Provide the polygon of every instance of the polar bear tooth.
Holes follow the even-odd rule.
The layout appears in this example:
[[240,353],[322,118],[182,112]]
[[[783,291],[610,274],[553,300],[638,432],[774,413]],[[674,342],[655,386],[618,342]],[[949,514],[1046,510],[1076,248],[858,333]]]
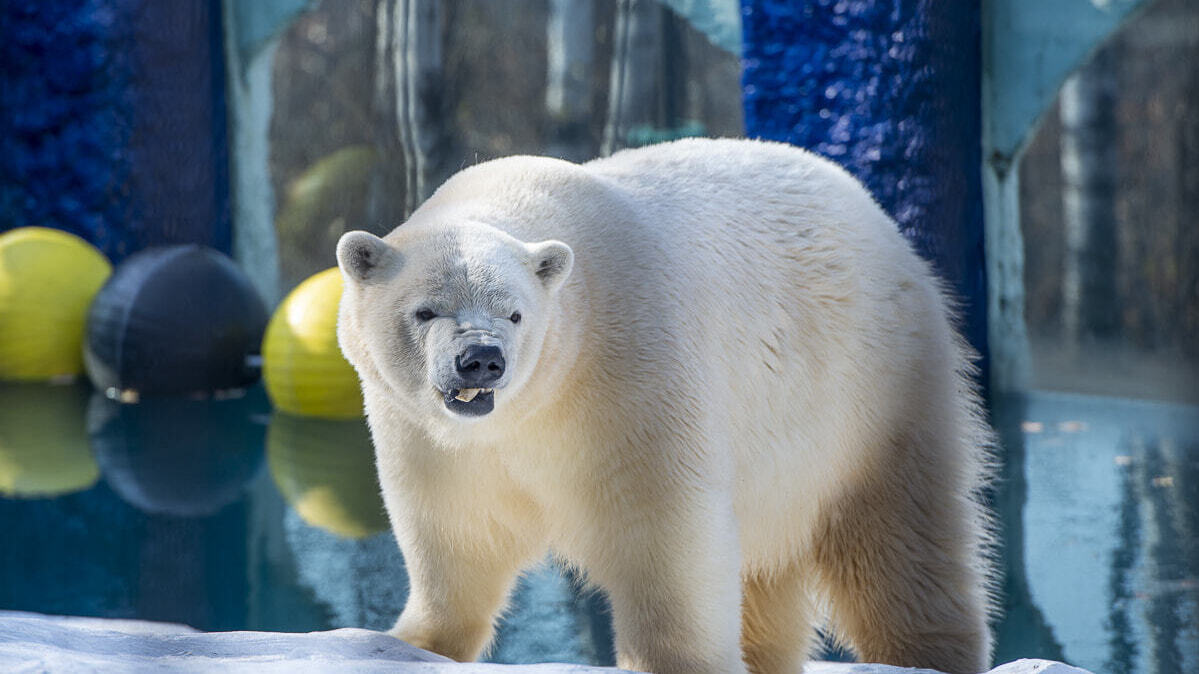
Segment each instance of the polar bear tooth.
[[461,389],[456,397],[457,400],[464,402],[470,402],[480,393],[481,389],[477,388],[468,388],[466,389]]

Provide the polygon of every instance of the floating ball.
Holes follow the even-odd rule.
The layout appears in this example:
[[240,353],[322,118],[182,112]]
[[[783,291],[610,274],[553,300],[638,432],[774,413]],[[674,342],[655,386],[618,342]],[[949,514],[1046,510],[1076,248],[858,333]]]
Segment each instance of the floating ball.
[[191,399],[172,397],[150,398],[135,404],[119,403],[98,392],[93,393],[87,412],[87,429],[93,451],[106,482],[127,502],[146,513],[189,517],[208,516],[242,497],[252,479],[260,474],[263,457],[264,423],[268,406],[259,389],[251,389],[246,397],[235,399]]
[[257,380],[257,369],[247,365],[247,358],[258,353],[267,316],[265,306],[248,278],[230,258],[214,250],[194,244],[145,249],[121,263],[96,297],[88,311],[84,358],[89,377],[100,391],[121,392],[133,398],[143,395],[207,392],[244,387]]
[[268,393],[277,408],[290,414],[335,419],[345,419],[363,416],[363,401],[358,377],[339,349],[336,331],[339,304],[343,286],[342,276],[336,267],[313,275],[295,288],[277,308],[267,328],[263,345],[263,375]]
[[90,390],[86,385],[59,386],[40,383],[0,384],[0,496],[25,498],[43,498],[86,490],[96,483],[101,473],[89,447],[84,419]]
[[268,466],[279,490],[304,521],[314,526],[346,538],[362,538],[388,529],[388,521],[380,493],[370,436],[364,420],[328,420],[298,417],[276,412],[272,417],[267,437]]
[[90,303],[113,270],[102,253],[81,238],[62,231],[38,227],[23,227],[0,234],[0,379],[31,381],[78,375],[83,370],[82,347],[85,318]]

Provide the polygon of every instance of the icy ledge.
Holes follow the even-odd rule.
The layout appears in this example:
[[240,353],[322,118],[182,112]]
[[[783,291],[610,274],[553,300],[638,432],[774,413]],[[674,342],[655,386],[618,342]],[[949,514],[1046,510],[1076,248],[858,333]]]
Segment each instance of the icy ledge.
[[[460,664],[374,631],[347,629],[302,634],[261,632],[203,633],[181,625],[137,621],[45,616],[28,613],[0,611],[0,671],[43,672],[110,671],[129,672],[165,671],[284,672],[291,674],[328,671],[481,674],[520,671],[548,674],[625,671],[617,669],[564,664],[504,665],[478,663]],[[931,670],[899,668],[884,665],[811,662],[805,669],[805,674],[936,674]],[[1089,674],[1085,670],[1045,660],[1019,660],[993,669],[989,674]]]

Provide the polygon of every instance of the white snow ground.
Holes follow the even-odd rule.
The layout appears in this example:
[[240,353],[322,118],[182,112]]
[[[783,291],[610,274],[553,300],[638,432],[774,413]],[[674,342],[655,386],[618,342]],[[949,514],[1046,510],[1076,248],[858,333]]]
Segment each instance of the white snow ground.
[[[308,633],[236,632],[203,633],[183,625],[127,620],[48,616],[31,613],[0,611],[0,670],[7,672],[252,672],[300,674],[306,672],[392,672],[442,674],[494,674],[523,671],[544,674],[603,672],[613,673],[625,670],[568,664],[506,665],[475,663],[456,663],[378,632],[359,629],[345,629]],[[900,668],[886,665],[812,662],[805,669],[806,674],[938,674],[931,670]],[[988,674],[1091,674],[1085,670],[1045,660],[1020,660],[995,668]]]

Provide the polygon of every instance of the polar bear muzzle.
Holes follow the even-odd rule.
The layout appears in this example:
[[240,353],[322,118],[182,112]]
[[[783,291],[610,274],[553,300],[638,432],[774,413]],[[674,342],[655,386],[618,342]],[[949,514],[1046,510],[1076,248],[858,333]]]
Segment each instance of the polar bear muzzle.
[[494,386],[500,381],[504,374],[506,367],[503,351],[498,345],[483,343],[470,343],[454,358],[454,367],[457,380],[454,387],[443,392],[443,397],[446,407],[453,412],[468,416],[482,416],[492,411],[494,407]]

